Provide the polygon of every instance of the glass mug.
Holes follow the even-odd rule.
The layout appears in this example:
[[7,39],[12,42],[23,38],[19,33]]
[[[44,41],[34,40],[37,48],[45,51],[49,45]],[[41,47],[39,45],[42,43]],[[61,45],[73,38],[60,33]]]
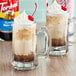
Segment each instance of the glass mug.
[[[73,12],[74,14],[74,0],[57,0],[57,2],[61,5],[66,6],[68,12],[70,16],[71,19],[74,15]],[[69,26],[69,33],[68,33],[71,37],[74,33],[74,24],[72,22]]]
[[27,24],[27,27],[26,24],[23,24],[19,25],[15,24],[15,26],[13,23],[13,52],[12,56],[13,54],[12,64],[15,69],[20,70],[27,70],[34,69],[38,64],[38,57],[48,57],[49,55],[49,50],[50,49],[46,48],[47,47],[46,45],[45,50],[43,52],[39,52],[37,49],[37,45],[38,47],[37,42],[37,35],[41,32],[43,32],[47,38],[46,42],[47,40],[48,42],[49,37],[48,32],[46,27],[41,27],[39,31],[36,29],[36,24],[32,24],[32,25]]
[[[69,19],[69,18],[68,14],[64,14],[52,15],[48,13],[50,12],[47,12],[46,19],[46,26],[48,29],[49,33],[51,37],[51,42],[50,55],[65,55],[68,51],[68,47],[70,42],[69,41],[68,39],[69,35],[68,37],[69,27],[70,23],[73,23],[73,19]],[[75,20],[75,19],[74,18],[74,20]]]

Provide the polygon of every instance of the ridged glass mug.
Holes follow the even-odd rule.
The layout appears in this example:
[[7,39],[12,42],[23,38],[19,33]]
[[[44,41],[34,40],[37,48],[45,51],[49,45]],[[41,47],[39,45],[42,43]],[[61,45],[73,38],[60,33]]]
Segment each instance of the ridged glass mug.
[[46,27],[41,27],[38,31],[36,25],[37,24],[31,24],[33,25],[28,24],[24,25],[26,24],[19,24],[21,25],[13,24],[13,49],[12,58],[13,56],[12,60],[12,64],[15,69],[20,70],[27,70],[34,69],[38,64],[38,57],[48,57],[49,55],[49,48],[47,48],[47,44],[45,47],[45,50],[42,52],[40,52],[37,48],[38,44],[37,46],[37,37],[39,34],[39,33],[43,32],[45,35],[46,37],[46,45],[47,43],[49,39],[49,35]]
[[53,55],[63,55],[67,54],[68,50],[69,43],[70,43],[68,39],[69,39],[69,34],[68,36],[69,28],[70,23],[74,23],[74,22],[76,19],[75,18],[71,18],[70,20],[68,13],[66,14],[55,14],[51,15],[48,11],[47,13],[46,18],[46,26],[48,29],[49,33],[51,37],[51,44],[50,53],[48,54]]

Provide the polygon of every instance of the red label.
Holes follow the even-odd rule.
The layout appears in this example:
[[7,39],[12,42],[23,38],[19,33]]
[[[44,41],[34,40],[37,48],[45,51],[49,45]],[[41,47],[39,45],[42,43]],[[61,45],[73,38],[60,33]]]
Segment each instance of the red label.
[[14,11],[19,11],[19,0],[12,0],[12,4],[16,4],[17,2],[17,7],[14,7]]
[[7,10],[11,10],[13,8],[15,12],[18,11],[19,11],[19,0],[0,0],[0,12],[6,12]]

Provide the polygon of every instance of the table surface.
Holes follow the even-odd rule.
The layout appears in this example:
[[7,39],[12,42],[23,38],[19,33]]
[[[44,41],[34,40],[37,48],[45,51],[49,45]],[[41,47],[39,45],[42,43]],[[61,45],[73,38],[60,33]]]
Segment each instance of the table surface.
[[[64,56],[50,56],[50,60],[48,61],[46,61],[41,59],[39,60],[39,64],[36,69],[28,71],[20,71],[14,70],[14,69],[11,65],[12,54],[11,56],[12,53],[12,42],[1,42],[0,40],[0,76],[76,76],[76,45],[74,44],[71,46],[69,46],[69,52]],[[70,37],[70,39],[72,38],[76,38],[74,37]]]

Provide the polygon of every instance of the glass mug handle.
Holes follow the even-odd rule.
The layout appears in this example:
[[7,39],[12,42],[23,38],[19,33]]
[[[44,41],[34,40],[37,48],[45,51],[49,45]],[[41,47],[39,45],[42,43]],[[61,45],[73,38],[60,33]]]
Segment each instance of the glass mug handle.
[[[39,33],[44,33],[45,35],[45,50],[43,51],[38,51],[38,48],[37,50],[37,54],[38,58],[49,58],[49,53],[51,46],[51,41],[50,36],[48,30],[46,26],[41,27],[37,32],[37,35],[41,34]],[[38,45],[37,44],[37,46],[38,46]]]
[[[72,22],[75,26],[76,24],[75,20],[76,22],[76,17],[71,18],[73,19],[69,19],[69,24],[68,22],[69,26]],[[68,40],[68,43],[71,45],[76,44],[76,41],[72,41]],[[74,31],[75,31],[75,30],[74,29]]]

